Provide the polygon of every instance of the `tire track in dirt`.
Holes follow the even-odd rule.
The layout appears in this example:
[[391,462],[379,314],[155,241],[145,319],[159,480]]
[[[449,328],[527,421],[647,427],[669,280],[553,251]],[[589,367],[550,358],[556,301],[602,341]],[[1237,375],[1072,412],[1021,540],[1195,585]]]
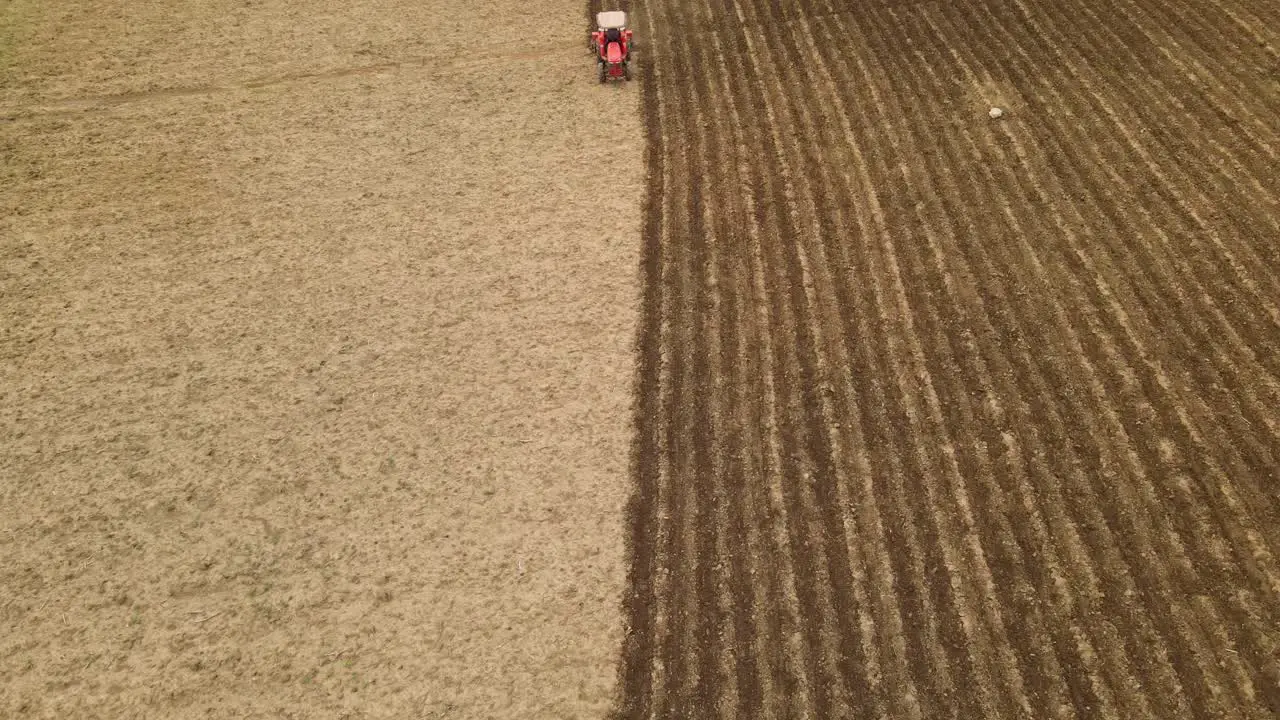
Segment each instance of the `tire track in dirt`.
[[[1222,0],[1194,9],[1181,2],[1079,0],[1072,9],[1042,0],[968,0],[958,3],[733,0],[636,2],[646,45],[640,56],[650,169],[643,269],[646,287],[640,331],[629,577],[618,717],[1265,717],[1280,711],[1280,581],[1277,490],[1280,322],[1275,179],[1267,173],[1279,136],[1262,64],[1274,61],[1263,8],[1254,0]],[[1012,116],[989,123],[987,103],[1007,104]],[[1186,155],[1192,137],[1209,149],[1201,159]],[[1117,72],[1147,72],[1147,83]]]
[[292,85],[307,82],[314,83],[421,68],[434,71],[518,60],[537,60],[556,56],[577,46],[565,44],[541,44],[518,52],[481,50],[461,58],[453,54],[427,55],[319,70],[285,73],[248,78],[233,82],[89,96],[59,98],[23,106],[0,107],[0,121],[13,122],[48,116],[61,116],[106,112],[118,106]]

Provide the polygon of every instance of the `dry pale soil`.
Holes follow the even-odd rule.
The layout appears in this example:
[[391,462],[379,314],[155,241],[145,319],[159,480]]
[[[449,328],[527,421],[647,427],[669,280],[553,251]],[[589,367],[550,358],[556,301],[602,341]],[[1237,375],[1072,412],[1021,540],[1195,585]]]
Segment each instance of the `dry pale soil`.
[[0,716],[20,718],[562,718],[602,716],[612,702],[623,576],[623,529],[643,161],[635,88],[599,88],[585,52],[582,3],[575,1],[235,0],[133,2],[6,0],[0,14]]

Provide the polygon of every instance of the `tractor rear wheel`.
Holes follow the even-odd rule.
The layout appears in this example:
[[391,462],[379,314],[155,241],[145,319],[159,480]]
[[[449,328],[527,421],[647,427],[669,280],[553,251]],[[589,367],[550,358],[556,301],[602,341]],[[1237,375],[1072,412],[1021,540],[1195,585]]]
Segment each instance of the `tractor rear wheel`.
[[631,67],[629,62],[623,64],[623,75],[625,80],[630,81],[632,78],[632,74]]

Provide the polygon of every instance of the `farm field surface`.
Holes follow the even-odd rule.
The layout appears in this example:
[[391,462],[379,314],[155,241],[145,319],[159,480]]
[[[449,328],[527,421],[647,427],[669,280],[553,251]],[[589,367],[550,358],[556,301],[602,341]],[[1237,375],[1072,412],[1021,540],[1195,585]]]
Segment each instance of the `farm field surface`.
[[629,4],[645,42],[643,86],[649,165],[643,260],[645,278],[621,708],[624,718],[1272,718],[1280,714],[1280,386],[1280,5],[1264,0],[1022,0],[896,1],[649,0]]
[[600,718],[611,706],[616,675],[636,306],[644,147],[634,88],[612,88],[604,104],[586,51],[582,2],[461,0],[5,1],[0,18],[0,718],[158,718]]
[[0,717],[67,718],[1050,718],[1274,718],[1280,710],[1280,7],[1268,0],[621,0],[641,41],[636,83],[599,87],[587,56],[580,0],[210,0],[202,3],[8,0],[0,15]]

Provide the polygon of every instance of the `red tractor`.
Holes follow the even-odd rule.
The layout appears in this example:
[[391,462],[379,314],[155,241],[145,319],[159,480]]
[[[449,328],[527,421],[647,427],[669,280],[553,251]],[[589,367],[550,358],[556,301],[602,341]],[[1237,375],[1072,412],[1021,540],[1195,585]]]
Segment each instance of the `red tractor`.
[[597,13],[597,30],[591,33],[591,47],[597,59],[599,82],[604,83],[610,79],[631,80],[631,50],[633,33],[626,25],[626,13],[621,10]]

